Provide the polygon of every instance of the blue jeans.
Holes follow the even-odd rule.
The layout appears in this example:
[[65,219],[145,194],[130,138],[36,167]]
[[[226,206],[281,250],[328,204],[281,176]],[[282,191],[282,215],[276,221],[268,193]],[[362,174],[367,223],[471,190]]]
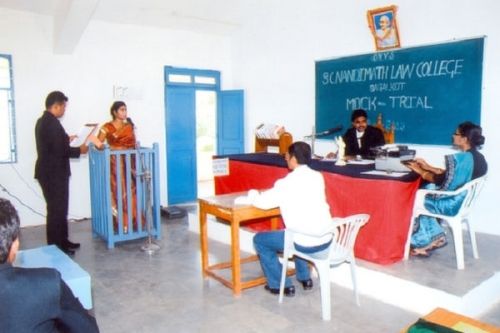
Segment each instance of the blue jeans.
[[[253,239],[254,246],[259,257],[261,266],[267,281],[269,288],[275,289],[279,289],[282,267],[277,254],[284,251],[284,233],[283,229],[278,231],[262,232],[257,233]],[[307,261],[300,258],[295,257],[296,278],[300,281],[304,281],[310,279],[310,273]],[[330,243],[312,247],[306,247],[295,244],[298,251],[310,253],[319,251],[329,246]],[[289,277],[287,277],[285,281],[285,287],[289,287],[293,285]]]

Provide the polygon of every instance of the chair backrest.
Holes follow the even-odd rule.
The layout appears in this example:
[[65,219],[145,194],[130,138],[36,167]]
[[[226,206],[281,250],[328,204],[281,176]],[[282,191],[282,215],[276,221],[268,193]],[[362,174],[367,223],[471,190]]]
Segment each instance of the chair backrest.
[[358,232],[361,227],[368,222],[370,215],[366,214],[358,214],[342,218],[334,218],[333,239],[329,255],[330,261],[342,261],[350,255],[352,254]]
[[459,211],[456,215],[463,216],[467,216],[469,213],[478,196],[481,191],[487,176],[485,175],[475,179],[465,184],[460,190],[467,191],[466,196],[463,201]]

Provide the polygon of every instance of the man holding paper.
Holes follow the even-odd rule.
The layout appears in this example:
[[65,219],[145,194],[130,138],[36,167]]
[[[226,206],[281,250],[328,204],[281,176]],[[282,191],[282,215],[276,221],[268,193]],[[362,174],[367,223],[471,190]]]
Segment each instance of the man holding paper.
[[47,243],[57,245],[61,250],[70,255],[75,254],[74,250],[80,247],[80,244],[70,242],[68,238],[68,206],[70,166],[69,158],[77,158],[82,154],[87,153],[88,149],[85,143],[78,147],[71,147],[69,138],[59,120],[64,115],[68,99],[61,91],[53,91],[46,97],[45,104],[46,110],[36,123],[35,132],[37,152],[37,159],[35,167],[35,178],[39,181],[46,203],[47,210],[46,227]]

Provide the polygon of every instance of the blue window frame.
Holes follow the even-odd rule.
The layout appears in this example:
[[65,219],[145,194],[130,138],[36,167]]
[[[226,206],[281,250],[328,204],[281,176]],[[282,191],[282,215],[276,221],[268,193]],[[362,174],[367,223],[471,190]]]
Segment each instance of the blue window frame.
[[14,101],[13,69],[12,64],[12,59],[10,55],[0,54],[0,163],[12,163],[17,162],[17,154],[16,139],[15,124]]

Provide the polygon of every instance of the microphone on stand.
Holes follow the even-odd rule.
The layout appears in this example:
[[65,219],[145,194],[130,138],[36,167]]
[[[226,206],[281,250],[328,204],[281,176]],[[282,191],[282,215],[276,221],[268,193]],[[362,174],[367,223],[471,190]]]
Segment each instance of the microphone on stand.
[[341,131],[343,128],[342,124],[341,126],[340,124],[339,126],[331,128],[327,130],[320,132],[316,133],[315,135],[316,137],[325,136]]
[[135,126],[135,124],[134,123],[130,117],[127,117],[126,120],[129,124],[130,123],[134,128]]

